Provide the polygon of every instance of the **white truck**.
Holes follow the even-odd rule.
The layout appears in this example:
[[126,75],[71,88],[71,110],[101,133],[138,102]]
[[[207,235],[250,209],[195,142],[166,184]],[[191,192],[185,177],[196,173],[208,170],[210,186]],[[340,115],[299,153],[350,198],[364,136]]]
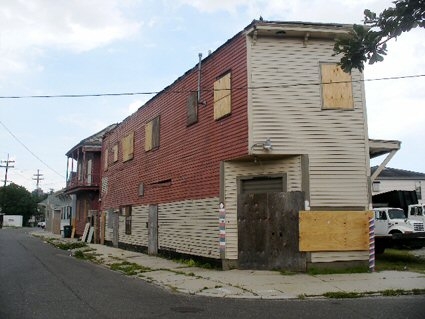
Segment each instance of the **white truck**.
[[375,226],[375,245],[376,253],[384,253],[385,248],[394,247],[407,247],[415,249],[423,247],[425,244],[425,235],[424,222],[421,220],[413,220],[406,217],[404,212],[401,208],[382,207],[380,208],[374,208]]

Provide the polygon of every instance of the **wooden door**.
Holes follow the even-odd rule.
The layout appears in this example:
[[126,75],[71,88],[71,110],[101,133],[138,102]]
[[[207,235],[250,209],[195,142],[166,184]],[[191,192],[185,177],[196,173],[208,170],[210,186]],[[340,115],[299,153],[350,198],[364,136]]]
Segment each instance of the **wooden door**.
[[305,271],[306,267],[306,254],[299,251],[299,211],[304,209],[304,192],[280,192],[278,193],[240,194],[238,202],[238,258],[239,268],[244,269],[269,269],[267,270],[282,269],[296,271]]

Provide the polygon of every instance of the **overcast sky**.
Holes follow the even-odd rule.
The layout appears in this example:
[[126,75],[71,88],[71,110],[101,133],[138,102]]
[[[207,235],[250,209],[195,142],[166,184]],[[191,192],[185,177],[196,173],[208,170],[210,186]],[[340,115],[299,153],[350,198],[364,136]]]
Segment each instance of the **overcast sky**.
[[[198,52],[206,56],[209,50],[214,50],[261,15],[266,20],[336,23],[362,23],[364,8],[379,12],[391,5],[391,1],[383,0],[302,0],[71,0],[40,0],[22,1],[0,0],[0,97],[13,96],[139,92],[161,91],[198,62]],[[67,159],[65,153],[80,141],[110,124],[120,122],[148,100],[151,95],[113,97],[0,99],[0,160],[7,160],[8,153],[15,166],[9,169],[8,180],[32,190],[36,188],[35,175],[38,169],[43,176],[39,186],[45,191],[62,189],[65,185]],[[409,79],[370,81],[365,82],[368,116],[369,138],[402,140],[402,148],[387,166],[425,173],[425,109],[424,105],[425,77],[415,77]],[[414,30],[389,43],[389,54],[383,63],[365,67],[365,79],[371,79],[416,75],[424,75],[425,30]],[[0,180],[4,179],[5,168],[0,168]]]

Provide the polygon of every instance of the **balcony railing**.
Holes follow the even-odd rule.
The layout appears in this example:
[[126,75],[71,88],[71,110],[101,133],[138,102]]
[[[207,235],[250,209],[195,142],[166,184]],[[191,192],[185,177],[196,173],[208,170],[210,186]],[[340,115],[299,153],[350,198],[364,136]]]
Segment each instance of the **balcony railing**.
[[88,175],[80,176],[75,172],[72,172],[67,182],[67,188],[69,189],[83,187],[83,188],[90,187],[99,187],[100,183],[100,175],[98,174],[92,174]]

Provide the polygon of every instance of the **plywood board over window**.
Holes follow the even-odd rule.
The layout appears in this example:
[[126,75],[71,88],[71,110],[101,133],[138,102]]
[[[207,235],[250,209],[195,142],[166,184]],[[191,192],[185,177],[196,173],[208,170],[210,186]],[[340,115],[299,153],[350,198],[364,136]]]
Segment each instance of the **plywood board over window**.
[[352,84],[352,78],[351,74],[344,72],[337,64],[331,63],[323,63],[321,66],[322,99],[323,100],[322,109],[340,109],[349,110],[354,108]]
[[160,143],[160,116],[158,116],[152,120],[145,125],[145,151],[149,151],[158,148]]
[[117,162],[118,160],[118,144],[116,144],[112,147],[113,157],[113,162]]
[[123,158],[123,162],[130,160],[133,158],[134,150],[134,132],[131,132],[122,139],[122,148]]
[[106,148],[103,157],[104,155],[104,171],[107,171],[108,167],[108,157],[109,155],[108,148]]
[[229,72],[222,76],[214,82],[214,119],[216,120],[220,119],[225,116],[229,115],[231,112],[231,73]]

